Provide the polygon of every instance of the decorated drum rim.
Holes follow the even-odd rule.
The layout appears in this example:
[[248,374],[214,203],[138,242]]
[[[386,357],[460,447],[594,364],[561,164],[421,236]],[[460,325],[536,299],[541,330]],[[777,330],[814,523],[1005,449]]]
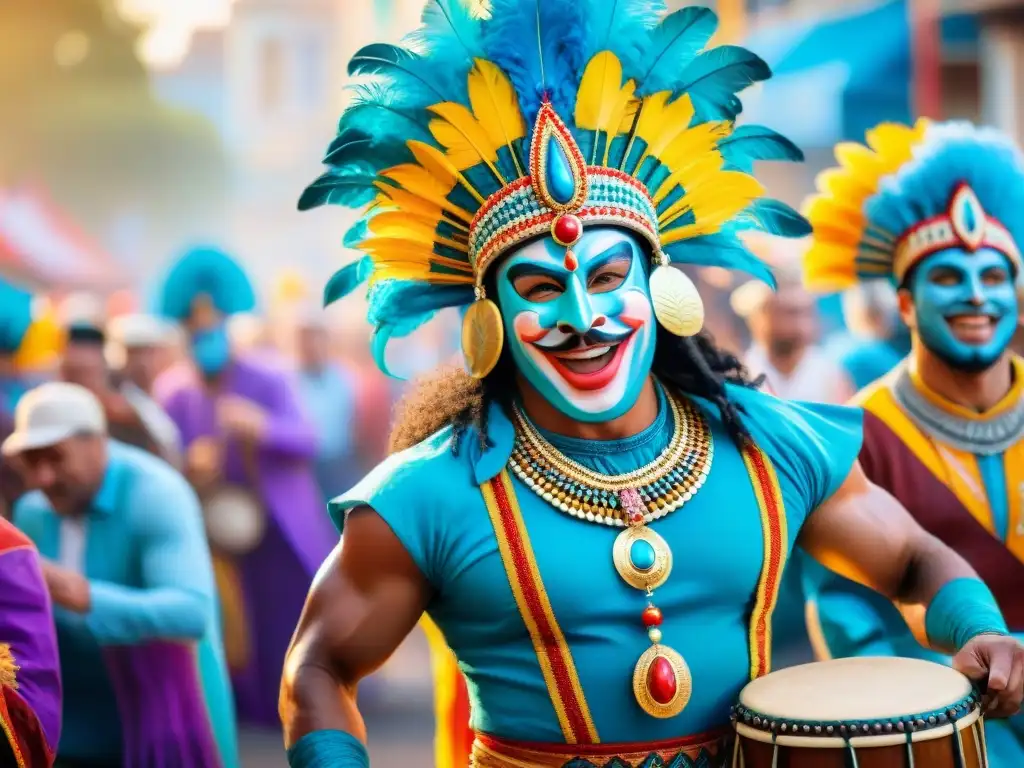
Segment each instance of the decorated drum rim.
[[980,718],[981,698],[977,691],[973,691],[951,705],[922,713],[895,717],[841,721],[809,720],[774,717],[737,703],[732,709],[731,719],[739,735],[761,741],[768,741],[781,744],[792,743],[841,746],[854,740],[858,741],[883,739],[887,742],[898,743],[909,740],[920,741],[947,736],[954,730],[964,730]]

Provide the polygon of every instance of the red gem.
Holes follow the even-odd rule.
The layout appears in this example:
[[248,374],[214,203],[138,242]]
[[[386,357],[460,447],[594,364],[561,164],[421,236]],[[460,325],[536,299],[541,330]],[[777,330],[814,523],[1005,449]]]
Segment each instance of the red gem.
[[650,605],[642,612],[642,620],[645,626],[649,627],[661,625],[663,620],[662,612],[656,606]]
[[662,656],[657,656],[652,664],[647,675],[647,687],[653,699],[660,704],[667,704],[672,701],[677,692],[678,686],[675,670],[670,661]]
[[633,512],[630,517],[631,521],[635,523],[640,523],[644,521],[644,516],[642,512]]
[[567,250],[564,257],[564,266],[568,271],[573,272],[578,268],[578,260],[572,252],[571,250]]
[[580,221],[577,217],[570,215],[562,215],[555,220],[552,229],[552,233],[554,237],[560,244],[567,245],[572,245],[579,239],[582,233],[582,225]]

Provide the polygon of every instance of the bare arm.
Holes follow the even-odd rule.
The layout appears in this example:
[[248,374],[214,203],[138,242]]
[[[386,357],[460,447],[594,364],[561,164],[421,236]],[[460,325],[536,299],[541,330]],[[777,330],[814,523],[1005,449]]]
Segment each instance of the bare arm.
[[307,734],[319,730],[342,730],[366,742],[365,727],[356,702],[357,682],[381,666],[416,625],[430,597],[432,588],[389,526],[372,510],[362,506],[349,514],[342,539],[317,573],[286,658],[280,703],[286,746],[290,747]]
[[868,480],[858,462],[839,490],[812,514],[801,531],[799,542],[803,548],[824,565],[837,573],[883,594],[894,602],[920,642],[927,643],[924,625],[926,607],[942,586],[953,579],[964,577],[977,578],[976,574],[963,558],[924,530],[895,498]]

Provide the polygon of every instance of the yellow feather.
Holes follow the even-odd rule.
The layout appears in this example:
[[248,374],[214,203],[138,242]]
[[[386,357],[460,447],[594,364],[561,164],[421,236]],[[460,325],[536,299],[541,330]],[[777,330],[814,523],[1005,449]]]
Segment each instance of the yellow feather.
[[[414,216],[424,220],[438,221],[443,220],[468,236],[468,223],[445,211],[439,206],[419,198],[403,190],[388,186],[389,193],[395,198],[380,192],[372,208],[403,216],[407,215]],[[461,212],[469,216],[467,211]]]
[[709,178],[721,171],[725,161],[717,151],[695,157],[692,161],[682,166],[667,177],[659,186],[652,199],[657,207],[670,193],[680,186],[687,192],[695,189],[702,183],[707,183]]
[[402,237],[373,237],[364,241],[360,246],[361,250],[373,255],[375,261],[381,261],[389,259],[395,261],[427,261],[460,271],[471,273],[473,268],[467,261],[443,256],[433,251],[434,242],[425,242],[419,239]]
[[[424,216],[420,212],[387,208],[383,208],[370,219],[369,224],[371,231],[382,235],[386,232],[392,232],[407,222],[411,222],[417,226],[429,227],[434,232],[441,222],[455,227],[455,223],[445,217],[440,210],[436,210],[437,216]],[[453,238],[464,245],[469,241],[464,229],[458,229],[458,231],[452,234]]]
[[[436,231],[436,223],[432,223],[397,212],[376,215],[368,221],[368,228],[375,238],[411,240],[426,245],[437,243],[452,248],[461,252],[468,252],[468,245],[464,242],[453,240],[439,236]],[[368,238],[364,243],[370,242]]]
[[411,139],[407,145],[420,165],[429,173],[446,185],[450,183],[449,190],[459,184],[473,196],[481,206],[486,200],[441,151],[432,146]]
[[[592,58],[586,68],[578,90],[574,117],[578,128],[606,134],[608,138],[605,145],[604,160],[606,164],[612,140],[619,134],[630,130],[639,102],[634,96],[636,85],[631,79],[622,85],[622,67],[618,58],[611,51],[603,51]],[[596,163],[596,154],[591,160]],[[595,141],[595,153],[598,146]]]
[[648,96],[642,104],[635,134],[637,138],[644,140],[647,146],[637,165],[638,169],[646,157],[652,156],[660,160],[665,149],[682,133],[688,129],[694,115],[692,103],[688,95],[684,94],[670,103],[666,103],[670,95],[667,91]]
[[512,159],[520,176],[526,175],[512,146],[514,141],[524,138],[527,132],[527,126],[518,105],[518,100],[513,86],[502,70],[490,61],[476,58],[475,67],[468,78],[468,93],[473,114],[477,116],[481,127],[494,147],[508,146],[511,151]]
[[371,285],[380,280],[411,280],[424,281],[436,284],[459,285],[474,285],[475,279],[470,275],[460,275],[443,273],[432,271],[428,264],[411,262],[407,264],[393,265],[386,263],[379,264],[375,262],[373,271],[367,283]]
[[447,194],[451,191],[436,183],[435,179],[424,169],[417,165],[403,165],[382,171],[380,175],[398,184],[398,188],[382,182],[377,183],[378,188],[400,209],[415,210],[417,206],[428,205],[446,211],[467,225],[472,222],[473,214],[447,201]]
[[497,151],[502,143],[495,144],[483,127],[470,110],[461,104],[446,102],[433,105],[427,109],[440,117],[440,119],[431,120],[428,127],[432,135],[445,150],[445,154],[453,165],[460,171],[471,168],[481,163],[485,163],[503,184],[508,182],[500,174],[495,165],[497,158]]
[[699,235],[712,234],[718,231],[723,224],[747,207],[764,193],[762,185],[753,177],[739,171],[722,171],[714,176],[714,180],[696,187],[659,217],[659,223],[663,228],[691,210],[696,222],[662,233],[662,241],[668,243]]

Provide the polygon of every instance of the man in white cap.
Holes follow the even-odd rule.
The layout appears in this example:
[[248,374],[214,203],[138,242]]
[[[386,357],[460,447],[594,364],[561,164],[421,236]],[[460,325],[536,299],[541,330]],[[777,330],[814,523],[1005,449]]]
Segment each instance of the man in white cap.
[[182,476],[151,454],[108,438],[104,408],[95,395],[80,385],[56,381],[29,391],[16,406],[14,432],[1,444],[4,458],[13,458],[32,489],[15,504],[13,522],[34,542],[43,558],[43,574],[53,603],[64,686],[63,731],[58,750],[63,765],[102,766],[178,765],[199,768],[230,768],[237,765],[233,712],[216,611],[214,580],[198,500]]

